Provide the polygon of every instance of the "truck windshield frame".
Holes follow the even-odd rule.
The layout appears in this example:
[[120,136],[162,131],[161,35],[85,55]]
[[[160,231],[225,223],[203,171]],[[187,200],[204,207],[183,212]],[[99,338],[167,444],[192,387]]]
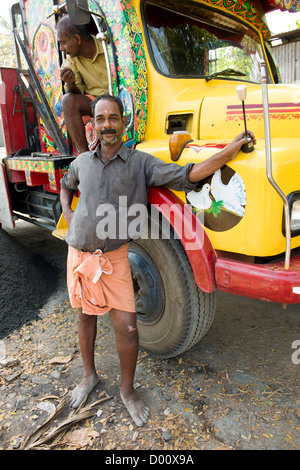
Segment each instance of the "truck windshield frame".
[[[262,60],[266,60],[259,35],[253,30],[242,22],[205,6],[196,4],[192,7],[183,2],[178,4],[178,11],[151,1],[146,1],[144,5],[143,20],[145,22],[147,38],[151,58],[155,67],[162,75],[174,78],[208,78],[214,75],[222,80],[222,72],[229,69],[238,71],[236,75],[224,74],[223,78],[233,80],[241,80],[252,83],[259,83],[261,78],[260,64]],[[271,82],[270,76],[267,81]]]

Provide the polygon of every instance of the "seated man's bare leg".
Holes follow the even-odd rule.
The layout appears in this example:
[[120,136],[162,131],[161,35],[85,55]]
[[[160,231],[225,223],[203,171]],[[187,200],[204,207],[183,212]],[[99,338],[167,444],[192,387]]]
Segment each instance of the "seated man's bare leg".
[[79,311],[78,334],[80,347],[84,368],[84,373],[80,383],[71,393],[70,404],[73,408],[77,408],[85,397],[92,391],[99,381],[99,378],[96,371],[94,360],[94,350],[97,328],[97,315],[87,315]]
[[63,96],[63,110],[65,123],[68,131],[79,152],[81,153],[89,150],[85,132],[85,127],[82,118],[84,116],[92,116],[91,105],[91,100],[88,96],[81,94],[73,93],[69,93]]
[[135,312],[126,312],[114,309],[111,309],[111,318],[114,326],[117,348],[120,361],[122,378],[120,392],[121,398],[129,413],[137,426],[141,426],[148,421],[149,414],[149,409],[139,398],[134,390],[133,383],[139,346],[138,335],[136,324],[136,316]]

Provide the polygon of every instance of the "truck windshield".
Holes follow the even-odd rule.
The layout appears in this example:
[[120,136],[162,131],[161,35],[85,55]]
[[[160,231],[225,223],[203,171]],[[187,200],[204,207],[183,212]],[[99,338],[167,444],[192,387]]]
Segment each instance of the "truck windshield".
[[145,6],[145,18],[152,55],[156,67],[162,74],[173,77],[184,77],[212,79],[216,77],[234,80],[242,80],[256,83],[260,81],[260,62],[263,57],[262,49],[258,37],[255,32],[240,22],[214,11],[195,4],[191,7],[178,2],[178,12],[166,7],[169,2],[164,2],[164,6],[148,2]]

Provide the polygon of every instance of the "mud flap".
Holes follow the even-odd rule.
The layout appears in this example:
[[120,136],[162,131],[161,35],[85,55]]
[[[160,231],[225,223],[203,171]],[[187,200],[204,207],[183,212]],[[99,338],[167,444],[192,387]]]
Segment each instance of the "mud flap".
[[[64,217],[63,213],[62,213],[58,222],[56,228],[52,233],[52,235],[59,239],[64,240],[66,239],[67,232],[69,227]],[[72,202],[71,207],[73,211],[74,211],[78,203],[80,197],[74,196]]]
[[57,224],[56,228],[52,233],[53,236],[62,240],[65,240],[67,235],[68,227],[67,222],[66,222],[63,214],[62,214]]
[[13,219],[13,214],[10,195],[9,193],[6,172],[4,164],[0,162],[0,220],[0,224],[4,225],[10,229],[15,229],[15,223]]

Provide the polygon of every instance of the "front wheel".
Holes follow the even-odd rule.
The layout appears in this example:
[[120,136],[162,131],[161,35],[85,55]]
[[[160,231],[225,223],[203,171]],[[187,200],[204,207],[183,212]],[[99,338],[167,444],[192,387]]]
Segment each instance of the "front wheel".
[[140,342],[141,347],[155,356],[163,358],[169,358],[180,354],[192,347],[206,334],[212,323],[215,311],[215,292],[208,294],[200,290],[195,283],[191,267],[185,252],[179,240],[174,238],[167,239],[140,239],[130,244],[129,259],[131,267],[135,293],[137,319]]

